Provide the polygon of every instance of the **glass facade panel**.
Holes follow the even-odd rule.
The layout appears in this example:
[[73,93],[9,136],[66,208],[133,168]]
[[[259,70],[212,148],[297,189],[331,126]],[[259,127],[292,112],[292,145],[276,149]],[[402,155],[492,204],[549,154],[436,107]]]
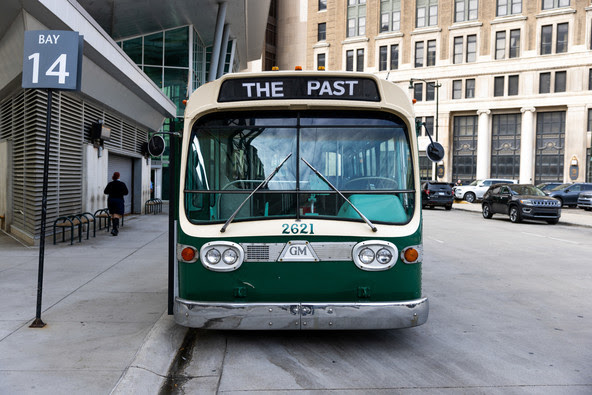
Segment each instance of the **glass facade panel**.
[[566,111],[558,111],[556,112],[545,112],[537,114],[535,160],[535,185],[544,182],[563,181],[564,161],[565,117]]
[[122,42],[122,48],[127,55],[138,65],[140,65],[143,63],[142,58],[142,37],[137,37],[137,38],[126,40]]
[[163,84],[163,78],[162,74],[163,68],[161,67],[148,66],[144,66],[144,73],[160,88],[162,88]]
[[189,45],[188,26],[180,28],[165,31],[165,59],[164,66],[183,67],[188,67],[189,55]]
[[478,118],[475,114],[474,116],[455,116],[453,119],[453,152],[452,179],[456,180],[460,179],[465,184],[474,180],[476,173],[476,159],[477,142]]
[[144,37],[144,65],[153,65],[162,66],[163,62],[163,32],[159,32],[154,34],[148,35]]
[[181,69],[165,68],[164,75],[163,92],[174,102],[177,107],[177,116],[182,118],[184,111],[184,107],[182,101],[188,98],[187,89],[188,69]]
[[491,177],[518,179],[520,174],[520,149],[521,127],[521,113],[516,114],[507,114],[493,115],[492,139],[491,160]]

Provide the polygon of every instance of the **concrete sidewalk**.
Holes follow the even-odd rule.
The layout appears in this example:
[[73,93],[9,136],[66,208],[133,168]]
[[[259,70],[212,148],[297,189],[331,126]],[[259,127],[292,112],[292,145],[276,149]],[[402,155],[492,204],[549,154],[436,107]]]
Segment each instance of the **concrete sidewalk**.
[[[39,248],[23,246],[4,233],[0,234],[0,394],[51,394],[62,393],[109,394],[140,358],[142,353],[158,352],[151,359],[154,366],[165,364],[158,372],[152,372],[155,394],[184,335],[184,330],[175,325],[171,316],[166,315],[167,295],[168,214],[164,212],[158,215],[133,215],[125,218],[125,226],[120,228],[120,236],[114,237],[104,230],[97,231],[97,236],[77,242],[72,246],[68,243],[46,244],[42,313],[41,318],[47,325],[41,329],[30,329],[29,325],[35,317],[36,307]],[[168,335],[168,341],[155,340],[155,336]]]
[[[561,211],[561,217],[558,224],[581,226],[588,227],[592,227],[592,212],[576,208],[569,208],[563,207]],[[454,200],[453,209],[476,212],[481,212],[482,206],[480,202],[470,203],[463,201]],[[503,217],[503,214],[495,214],[496,217]]]

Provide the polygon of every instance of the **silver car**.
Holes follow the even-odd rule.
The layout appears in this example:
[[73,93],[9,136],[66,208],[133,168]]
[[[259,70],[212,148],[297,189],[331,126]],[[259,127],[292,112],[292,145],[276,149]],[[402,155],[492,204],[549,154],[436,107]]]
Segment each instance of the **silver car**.
[[488,189],[492,185],[502,183],[510,183],[515,184],[518,182],[515,180],[508,179],[488,178],[490,179],[478,180],[474,181],[470,184],[465,186],[456,186],[454,189],[454,195],[456,199],[460,200],[464,200],[471,203],[477,200],[481,200],[484,194]]

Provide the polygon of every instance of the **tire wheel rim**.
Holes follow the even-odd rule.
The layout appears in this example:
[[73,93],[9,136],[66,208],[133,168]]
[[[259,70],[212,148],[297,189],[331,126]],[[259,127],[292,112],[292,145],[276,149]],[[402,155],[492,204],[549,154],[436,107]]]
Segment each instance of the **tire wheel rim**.
[[510,218],[512,222],[516,222],[517,218],[517,212],[515,208],[512,208],[510,212]]
[[483,215],[484,217],[488,217],[489,213],[489,208],[488,206],[484,206],[483,209]]

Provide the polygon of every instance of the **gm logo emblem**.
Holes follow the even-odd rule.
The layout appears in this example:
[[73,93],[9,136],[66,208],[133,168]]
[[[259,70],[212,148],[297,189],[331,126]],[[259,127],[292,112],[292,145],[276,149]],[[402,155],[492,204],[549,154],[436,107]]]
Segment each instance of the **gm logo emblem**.
[[289,261],[312,262],[319,261],[318,257],[314,251],[311,247],[308,241],[297,240],[299,241],[292,241],[288,242],[282,251],[278,260],[279,262]]

